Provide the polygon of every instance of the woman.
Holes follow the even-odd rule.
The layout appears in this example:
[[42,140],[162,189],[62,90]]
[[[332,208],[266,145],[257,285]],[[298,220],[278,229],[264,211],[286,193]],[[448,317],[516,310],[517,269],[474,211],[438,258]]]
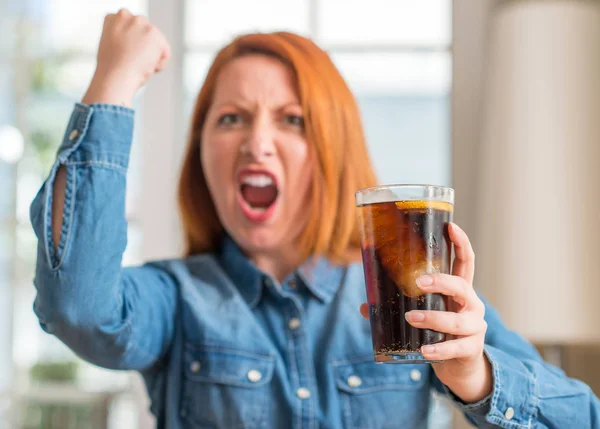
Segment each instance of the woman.
[[125,181],[133,124],[132,98],[136,90],[169,62],[169,46],[160,33],[145,19],[123,11],[106,17],[95,75],[81,104],[76,105],[51,175],[31,206],[31,217],[39,242],[35,310],[44,330],[55,335],[86,360],[107,368],[139,370],[144,376],[160,428],[425,428],[432,387],[445,394],[479,427],[599,428],[598,401],[588,387],[544,363],[530,345],[503,326],[496,312],[481,301],[472,288],[474,257],[467,236],[454,224],[449,229],[456,253],[453,275],[424,276],[418,281],[422,290],[450,295],[461,305],[458,313],[414,312],[407,317],[411,324],[457,335],[458,339],[421,350],[426,357],[443,361],[434,365],[374,365],[369,327],[365,317],[363,280],[353,197],[354,190],[375,184],[354,99],[327,55],[308,40],[290,33],[238,37],[218,54],[198,98],[179,188],[179,199],[188,251],[186,258],[121,269],[121,258],[126,244]]

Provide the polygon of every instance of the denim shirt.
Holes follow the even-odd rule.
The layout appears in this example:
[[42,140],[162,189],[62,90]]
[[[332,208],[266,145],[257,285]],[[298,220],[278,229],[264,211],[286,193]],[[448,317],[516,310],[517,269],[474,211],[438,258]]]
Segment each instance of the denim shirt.
[[[135,112],[123,107],[104,104],[76,105],[52,171],[31,206],[31,220],[39,241],[35,285],[38,293],[33,307],[43,330],[57,337],[87,361],[106,368],[140,371],[145,378],[158,428],[427,428],[432,390],[447,396],[479,428],[600,428],[599,401],[585,384],[566,377],[560,370],[543,362],[533,347],[503,325],[496,311],[486,304],[487,330],[485,352],[493,367],[493,393],[476,404],[464,404],[437,379],[430,365],[374,364],[369,325],[359,313],[359,305],[366,300],[362,265],[337,266],[322,258],[308,262],[280,284],[256,268],[227,236],[218,252],[124,268],[120,265],[126,244],[125,187]],[[59,166],[66,166],[67,180],[62,229],[58,247],[53,244],[51,225],[53,183]]]

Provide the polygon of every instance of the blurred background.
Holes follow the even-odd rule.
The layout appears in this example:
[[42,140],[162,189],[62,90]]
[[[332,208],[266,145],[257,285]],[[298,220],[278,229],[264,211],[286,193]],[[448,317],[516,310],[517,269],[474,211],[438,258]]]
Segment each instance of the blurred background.
[[[456,221],[468,231],[478,256],[477,289],[499,308],[508,325],[535,343],[546,358],[600,391],[598,312],[594,307],[600,299],[594,277],[600,239],[595,222],[600,214],[598,202],[600,119],[600,7],[596,1],[406,0],[171,0],[106,0],[98,3],[73,0],[0,0],[0,429],[152,428],[143,386],[136,374],[103,370],[81,361],[55,338],[43,333],[32,310],[36,242],[28,218],[28,206],[51,168],[74,102],[80,100],[91,78],[104,15],[124,7],[136,14],[144,14],[168,36],[174,55],[168,69],[151,80],[135,99],[136,119],[135,140],[128,180],[127,213],[130,234],[124,264],[138,264],[149,259],[177,256],[182,251],[174,194],[192,106],[215,51],[237,34],[250,31],[290,30],[310,37],[329,52],[359,100],[369,146],[381,183],[430,183],[450,185],[456,189]],[[437,397],[430,424],[431,428],[463,428],[466,423]]]

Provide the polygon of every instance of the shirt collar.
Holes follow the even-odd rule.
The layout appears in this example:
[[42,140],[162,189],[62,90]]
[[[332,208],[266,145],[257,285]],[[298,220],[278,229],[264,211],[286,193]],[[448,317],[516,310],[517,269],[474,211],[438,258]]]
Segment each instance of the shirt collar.
[[322,257],[310,260],[298,268],[296,273],[303,283],[317,298],[326,303],[331,301],[339,288],[345,271],[344,267],[333,263]]
[[[250,307],[255,307],[261,299],[265,282],[268,276],[255,266],[253,262],[245,256],[239,247],[232,238],[227,235],[224,238],[219,258],[221,264]],[[345,271],[344,267],[330,262],[326,258],[321,257],[307,261],[285,280],[287,281],[295,275],[314,296],[326,303],[332,300],[340,285]]]

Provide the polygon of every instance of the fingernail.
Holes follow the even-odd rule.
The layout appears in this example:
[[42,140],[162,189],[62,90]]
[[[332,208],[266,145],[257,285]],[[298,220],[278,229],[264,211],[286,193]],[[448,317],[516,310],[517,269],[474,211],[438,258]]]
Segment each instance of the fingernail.
[[424,275],[417,278],[416,283],[417,281],[417,286],[421,287],[425,286],[423,287],[429,286],[433,284],[433,279],[431,276],[427,275]]
[[434,353],[435,351],[435,346],[429,345],[427,346],[422,346],[421,350],[422,352],[427,354]]
[[412,311],[405,313],[405,317],[406,317],[408,321],[416,322],[420,322],[424,320],[425,319],[425,315],[421,312],[417,311]]

